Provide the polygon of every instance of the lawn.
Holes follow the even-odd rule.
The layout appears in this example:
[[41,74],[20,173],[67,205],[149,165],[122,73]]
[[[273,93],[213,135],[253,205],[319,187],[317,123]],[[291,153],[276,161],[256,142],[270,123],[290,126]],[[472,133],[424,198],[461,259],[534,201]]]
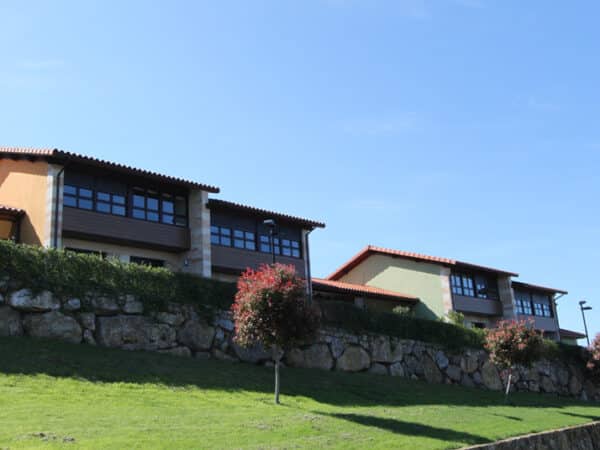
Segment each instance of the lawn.
[[0,448],[237,448],[366,448],[432,449],[455,448],[520,434],[587,422],[600,418],[600,406],[529,394],[513,395],[515,406],[504,406],[502,394],[366,374],[350,374],[294,369],[282,369],[282,405],[276,407],[272,401],[272,372],[269,368],[207,360],[198,360],[141,352],[131,352],[18,338],[0,338]]

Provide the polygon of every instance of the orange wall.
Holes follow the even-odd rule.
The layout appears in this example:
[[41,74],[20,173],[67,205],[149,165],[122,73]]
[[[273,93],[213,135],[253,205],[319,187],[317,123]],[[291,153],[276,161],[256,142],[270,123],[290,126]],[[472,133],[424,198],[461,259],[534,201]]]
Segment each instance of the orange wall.
[[47,218],[46,212],[48,163],[43,162],[15,161],[4,159],[0,159],[0,203],[12,207],[17,207],[26,211],[26,215],[22,218],[21,231],[21,242],[30,244],[43,245]]

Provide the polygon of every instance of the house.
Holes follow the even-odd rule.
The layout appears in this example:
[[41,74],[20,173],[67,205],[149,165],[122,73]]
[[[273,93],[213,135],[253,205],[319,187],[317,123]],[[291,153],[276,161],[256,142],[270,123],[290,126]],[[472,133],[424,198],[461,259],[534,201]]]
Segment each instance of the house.
[[209,199],[209,194],[218,194],[219,188],[205,184],[173,177],[91,157],[55,149],[0,148],[0,237],[9,238],[23,243],[115,257],[125,262],[131,262],[190,272],[207,277],[232,280],[244,269],[271,262],[273,251],[278,261],[293,264],[302,276],[310,275],[308,235],[314,228],[325,227],[322,223],[215,199]]
[[[417,298],[419,302],[414,302],[414,312],[417,317],[436,319],[447,317],[451,310],[462,313],[468,326],[478,328],[491,328],[501,319],[531,319],[536,329],[543,331],[546,337],[557,340],[561,338],[555,300],[568,293],[562,290],[514,281],[517,273],[452,259],[372,246],[367,246],[325,279],[330,282],[341,282],[358,286],[366,286]],[[562,330],[564,336],[578,333]]]

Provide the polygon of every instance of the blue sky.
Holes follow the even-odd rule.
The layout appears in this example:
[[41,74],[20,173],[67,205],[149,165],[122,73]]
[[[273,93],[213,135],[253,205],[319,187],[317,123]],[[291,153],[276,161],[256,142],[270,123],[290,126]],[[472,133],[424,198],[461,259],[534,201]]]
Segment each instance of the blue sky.
[[309,0],[303,1],[133,2],[3,2],[0,6],[0,125],[2,145],[58,147],[221,186],[222,198],[326,221],[328,227],[312,234],[313,272],[324,277],[367,243],[459,259],[520,272],[522,281],[564,288],[571,294],[559,301],[561,326],[583,330],[577,301],[584,298],[595,308],[588,317],[591,330],[600,332],[599,220],[600,116],[599,3],[591,1],[571,2],[464,0]]

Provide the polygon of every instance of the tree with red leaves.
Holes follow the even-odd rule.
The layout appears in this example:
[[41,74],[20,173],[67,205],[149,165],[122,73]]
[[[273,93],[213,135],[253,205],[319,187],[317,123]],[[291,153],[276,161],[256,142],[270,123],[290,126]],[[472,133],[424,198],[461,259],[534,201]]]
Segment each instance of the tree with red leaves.
[[505,397],[507,401],[510,390],[512,377],[512,369],[517,365],[531,366],[534,361],[540,357],[543,343],[541,336],[533,327],[533,321],[499,321],[496,328],[486,330],[485,348],[490,352],[490,360],[498,367],[508,370],[508,376]]
[[265,348],[272,348],[275,364],[275,403],[279,404],[279,368],[283,351],[312,337],[319,327],[319,317],[315,309],[308,304],[306,299],[305,282],[296,273],[294,267],[290,265],[275,264],[270,266],[264,265],[258,270],[247,269],[238,280],[238,289],[232,309],[235,325],[235,341],[240,345],[247,347],[260,342]]
[[589,356],[587,364],[587,368],[591,374],[594,379],[600,381],[600,333],[596,335],[589,348]]

